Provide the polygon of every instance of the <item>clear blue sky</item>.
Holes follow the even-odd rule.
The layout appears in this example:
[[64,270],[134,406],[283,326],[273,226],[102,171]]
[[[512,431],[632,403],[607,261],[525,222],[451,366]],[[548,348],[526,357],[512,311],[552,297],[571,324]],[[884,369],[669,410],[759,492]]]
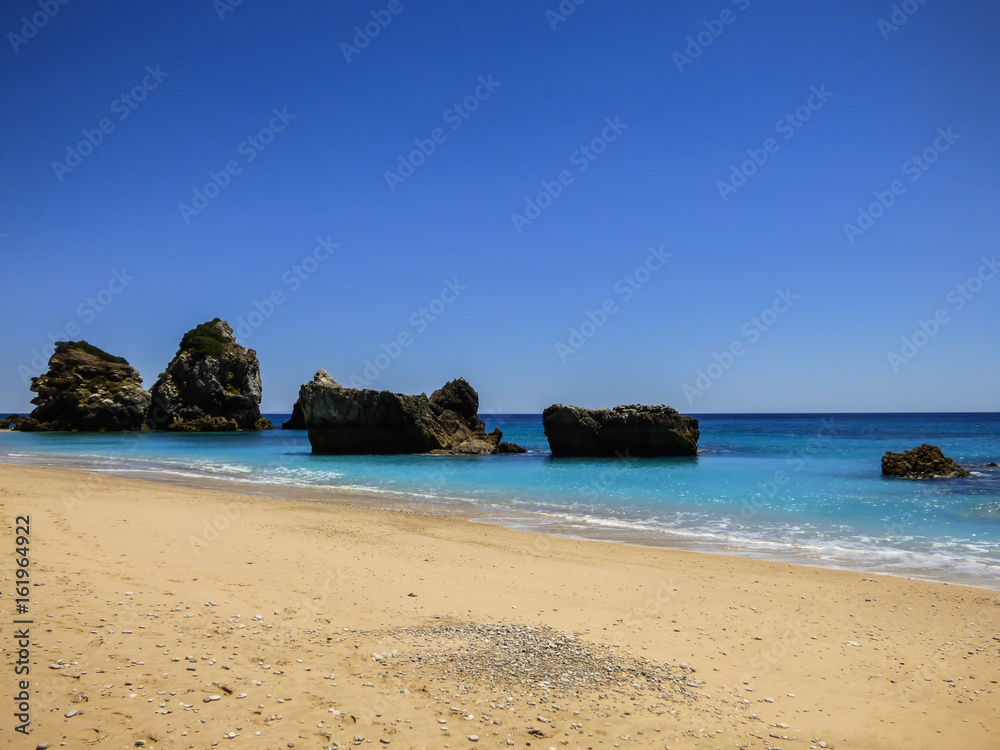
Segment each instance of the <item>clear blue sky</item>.
[[[409,345],[381,359],[372,387],[428,393],[452,377],[464,376],[479,390],[483,411],[539,411],[549,404],[668,403],[688,412],[1000,410],[1000,274],[981,263],[1000,251],[1000,50],[1000,7],[994,2],[928,0],[892,28],[892,2],[584,2],[560,20],[557,3],[304,2],[289,4],[50,2],[11,0],[2,11],[0,263],[3,273],[0,410],[29,410],[25,372],[53,335],[75,323],[81,337],[131,361],[151,386],[189,327],[218,315],[236,325],[276,290],[282,302],[242,339],[262,360],[265,412],[290,409],[299,385],[321,367],[347,384],[402,334]],[[864,229],[857,212],[877,199],[891,204]],[[545,189],[558,195],[537,212],[525,205]],[[212,173],[224,187],[196,204]]]

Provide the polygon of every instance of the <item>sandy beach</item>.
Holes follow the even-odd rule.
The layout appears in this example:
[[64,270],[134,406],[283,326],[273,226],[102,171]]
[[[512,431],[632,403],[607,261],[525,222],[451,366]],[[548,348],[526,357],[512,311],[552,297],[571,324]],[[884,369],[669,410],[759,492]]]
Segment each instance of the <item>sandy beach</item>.
[[[63,470],[0,465],[0,504],[5,532],[2,607],[4,716],[0,741],[10,747],[191,748],[457,747],[586,748],[996,748],[1000,743],[1000,593],[981,589],[695,553],[553,538],[419,512],[379,508],[360,495],[323,504],[184,487]],[[30,737],[15,732],[18,640],[14,620],[26,617],[30,623]],[[30,600],[27,614],[14,613],[16,517],[30,515]]]

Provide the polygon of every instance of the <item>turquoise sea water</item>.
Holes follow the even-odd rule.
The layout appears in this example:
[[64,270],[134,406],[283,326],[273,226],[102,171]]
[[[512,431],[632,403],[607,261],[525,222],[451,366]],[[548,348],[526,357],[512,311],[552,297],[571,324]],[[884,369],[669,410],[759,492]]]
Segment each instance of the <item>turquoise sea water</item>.
[[[268,493],[323,498],[322,487],[364,489],[403,503],[446,512],[451,511],[514,527],[579,537],[712,551],[964,583],[1000,589],[1000,470],[987,464],[1000,461],[1000,414],[708,415],[700,417],[702,435],[698,457],[674,459],[553,459],[549,454],[539,415],[483,415],[488,430],[499,425],[506,438],[533,451],[524,455],[473,457],[419,456],[312,456],[305,432],[277,430],[258,433],[175,434],[161,433],[125,434],[16,433],[0,436],[0,461],[77,467],[178,481],[222,480],[252,483]],[[933,443],[974,473],[969,479],[910,481],[882,477],[879,462],[885,450],[901,451],[925,442]],[[267,415],[277,424],[288,415]]]

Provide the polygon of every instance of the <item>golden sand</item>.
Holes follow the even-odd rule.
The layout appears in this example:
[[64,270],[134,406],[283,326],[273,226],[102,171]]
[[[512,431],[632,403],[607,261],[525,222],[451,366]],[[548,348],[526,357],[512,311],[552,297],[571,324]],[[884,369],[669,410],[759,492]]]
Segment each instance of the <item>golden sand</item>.
[[[1,742],[12,747],[189,748],[614,748],[999,748],[1000,739],[1000,593],[981,589],[697,553],[544,537],[454,518],[376,508],[370,498],[348,496],[322,504],[167,485],[64,470],[0,466],[3,649]],[[30,514],[30,738],[15,732],[17,642],[14,621],[15,518]]]

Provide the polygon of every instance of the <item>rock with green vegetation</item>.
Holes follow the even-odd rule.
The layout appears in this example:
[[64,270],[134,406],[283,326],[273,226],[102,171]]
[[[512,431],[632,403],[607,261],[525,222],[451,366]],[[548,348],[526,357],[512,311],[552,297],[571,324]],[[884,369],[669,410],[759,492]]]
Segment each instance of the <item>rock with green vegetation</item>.
[[85,341],[56,343],[47,374],[32,379],[31,391],[37,394],[31,401],[36,407],[27,419],[15,424],[15,429],[23,431],[121,431],[142,429],[145,414],[150,402],[150,394],[142,388],[140,375],[124,358],[111,355]]
[[152,401],[147,422],[154,429],[178,431],[223,431],[271,429],[271,423],[261,416],[259,408],[262,394],[260,368],[255,351],[238,345],[231,326],[217,318],[197,326],[183,335],[178,351],[151,390]]
[[911,479],[922,479],[968,477],[970,473],[955,462],[952,458],[945,456],[938,446],[924,444],[901,453],[886,452],[882,459],[882,473],[887,476],[892,476]]
[[20,415],[10,414],[7,417],[0,419],[0,428],[5,429],[15,429],[20,425],[27,421],[28,418]]

